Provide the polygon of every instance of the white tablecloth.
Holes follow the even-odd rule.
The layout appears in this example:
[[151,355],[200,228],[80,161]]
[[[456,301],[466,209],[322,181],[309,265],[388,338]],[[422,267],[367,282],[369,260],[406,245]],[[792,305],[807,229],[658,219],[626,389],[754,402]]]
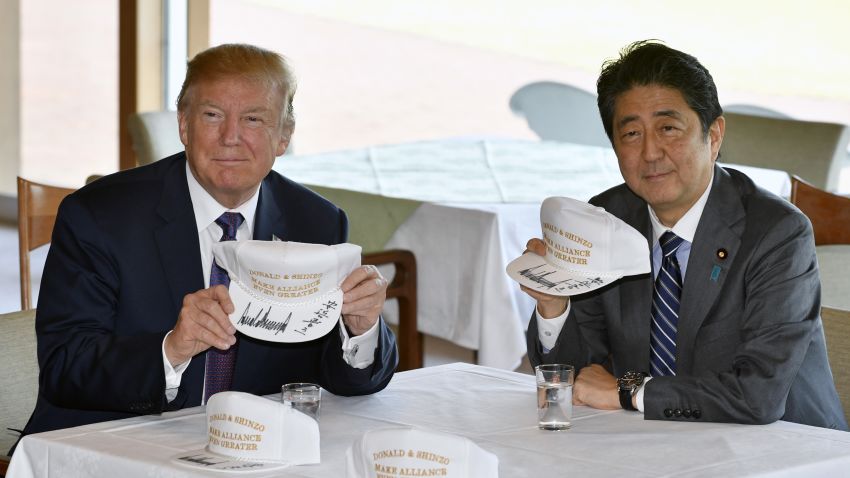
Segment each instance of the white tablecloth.
[[[539,204],[548,196],[561,195],[584,200],[623,181],[612,149],[555,142],[517,141],[430,141],[313,155],[282,157],[275,166],[276,170],[298,182],[425,201],[392,236],[386,247],[411,250],[416,255],[418,268],[418,318],[420,331],[478,351],[479,364],[511,370],[518,366],[525,351],[523,334],[534,304],[504,272],[507,263],[522,253],[529,238],[540,237]],[[784,172],[732,165],[746,173],[761,186],[785,197],[790,194],[790,179]],[[391,304],[385,313],[390,322],[396,322],[394,309]]]
[[[586,407],[574,407],[573,427],[565,432],[540,431],[536,427],[536,394],[533,376],[467,364],[455,364],[398,373],[384,391],[366,397],[340,397],[324,393],[320,419],[322,464],[301,466],[271,473],[251,473],[243,476],[344,477],[344,453],[364,431],[392,426],[416,426],[468,437],[499,458],[501,478],[555,476],[596,477],[729,477],[740,476],[785,477],[846,476],[850,461],[850,433],[780,422],[762,426],[709,423],[649,421],[636,412],[594,410]],[[9,478],[43,477],[114,476],[124,478],[153,477],[236,476],[221,473],[198,471],[170,463],[175,454],[204,447],[206,438],[204,410],[199,407],[183,411],[98,424],[28,436],[20,444],[12,460]]]

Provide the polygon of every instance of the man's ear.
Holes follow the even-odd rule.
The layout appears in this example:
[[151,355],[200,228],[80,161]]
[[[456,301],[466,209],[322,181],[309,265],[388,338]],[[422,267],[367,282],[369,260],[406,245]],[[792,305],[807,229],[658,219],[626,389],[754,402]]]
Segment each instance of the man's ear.
[[292,135],[294,131],[294,123],[288,122],[282,128],[281,136],[277,145],[275,153],[275,156],[278,157],[283,155],[288,147],[291,141]]
[[178,111],[177,113],[179,133],[180,139],[185,148],[188,144],[188,134],[187,127],[188,119],[184,111]]
[[709,138],[712,157],[712,161],[716,161],[720,150],[725,133],[725,119],[723,116],[719,116],[711,125],[709,129]]

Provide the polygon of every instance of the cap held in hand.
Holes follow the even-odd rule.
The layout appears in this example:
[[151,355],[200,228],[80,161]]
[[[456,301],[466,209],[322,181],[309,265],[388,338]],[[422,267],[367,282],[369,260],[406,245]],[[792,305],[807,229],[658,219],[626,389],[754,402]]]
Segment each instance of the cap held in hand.
[[540,214],[543,239],[546,245],[546,255],[542,256],[532,252],[527,252],[507,265],[507,273],[511,278],[530,289],[546,294],[562,296],[573,296],[594,290],[611,283],[624,276],[643,274],[651,271],[649,250],[647,239],[635,229],[603,209],[575,199],[563,197],[550,197],[543,201]]
[[230,279],[229,293],[235,308],[229,319],[239,332],[258,339],[275,342],[304,342],[322,337],[333,329],[341,315],[343,295],[340,285],[351,272],[360,265],[361,247],[351,244],[327,245],[277,241],[253,241],[220,241],[213,245],[213,253],[217,264],[228,272]]

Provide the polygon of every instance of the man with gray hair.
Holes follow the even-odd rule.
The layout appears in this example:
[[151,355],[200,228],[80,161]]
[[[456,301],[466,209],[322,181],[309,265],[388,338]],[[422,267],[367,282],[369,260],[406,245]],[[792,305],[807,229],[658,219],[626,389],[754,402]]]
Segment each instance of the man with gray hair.
[[[271,343],[238,334],[227,317],[234,309],[226,286],[216,284],[222,272],[213,259],[212,244],[221,240],[281,240],[332,245],[347,241],[347,215],[325,199],[271,170],[274,160],[285,152],[294,128],[292,103],[296,80],[281,55],[254,46],[233,44],[210,48],[191,59],[178,101],[179,134],[186,150],[150,165],[106,176],[68,196],[61,204],[44,272],[36,320],[40,374],[39,400],[24,434],[200,405],[216,390],[237,390],[261,395],[272,393],[288,382],[313,382],[338,395],[369,394],[386,387],[398,362],[394,336],[379,317],[388,284],[373,266],[356,267],[343,282],[342,320],[337,329],[319,339],[301,343]],[[225,383],[210,373],[223,367],[228,370]]]

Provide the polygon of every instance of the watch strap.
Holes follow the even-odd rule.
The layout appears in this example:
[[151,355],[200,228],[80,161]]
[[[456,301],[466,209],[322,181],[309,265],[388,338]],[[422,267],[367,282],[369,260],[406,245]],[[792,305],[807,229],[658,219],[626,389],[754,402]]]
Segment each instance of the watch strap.
[[625,410],[632,411],[636,411],[636,409],[632,403],[633,391],[629,389],[625,388],[619,388],[618,391],[619,395],[619,399],[621,407]]

